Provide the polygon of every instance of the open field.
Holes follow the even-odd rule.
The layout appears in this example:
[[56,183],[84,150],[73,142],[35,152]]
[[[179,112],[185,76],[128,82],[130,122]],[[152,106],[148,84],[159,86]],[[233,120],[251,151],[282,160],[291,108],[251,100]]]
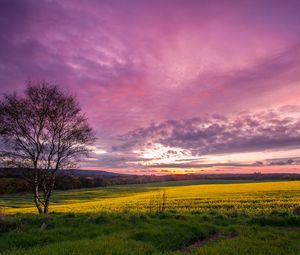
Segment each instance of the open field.
[[[265,182],[247,183],[234,183],[226,181],[211,181],[211,184],[201,181],[178,181],[180,182],[159,183],[136,185],[122,185],[103,188],[87,189],[55,192],[53,198],[53,202],[49,211],[62,212],[76,212],[80,213],[105,211],[106,212],[146,212],[153,209],[161,203],[161,198],[164,192],[166,197],[165,202],[166,211],[177,212],[200,212],[236,213],[236,212],[254,215],[261,214],[269,214],[273,212],[279,212],[290,213],[297,204],[300,204],[300,181]],[[37,210],[33,206],[31,194],[4,195],[0,196],[0,205],[6,207],[6,213],[32,213]]]
[[300,181],[268,182],[259,182],[249,183],[217,181],[217,183],[206,183],[202,181],[184,181],[180,182],[157,183],[144,185],[133,185],[115,186],[104,188],[55,192],[51,207],[48,228],[44,230],[40,230],[41,225],[45,218],[30,213],[36,213],[31,201],[31,195],[27,194],[0,196],[0,204],[5,207],[5,214],[0,219],[0,254],[10,255],[23,254],[120,254],[188,254],[211,255],[218,254],[231,255],[248,254],[263,255],[300,254],[300,216],[294,212],[295,207],[300,204]]

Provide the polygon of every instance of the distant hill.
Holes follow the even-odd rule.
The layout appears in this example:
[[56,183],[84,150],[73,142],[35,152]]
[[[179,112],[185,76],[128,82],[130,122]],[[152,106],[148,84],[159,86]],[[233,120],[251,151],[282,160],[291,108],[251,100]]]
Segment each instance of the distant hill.
[[[72,169],[70,170],[66,170],[60,171],[60,175],[71,175],[79,177],[110,177],[125,176],[129,176],[125,174],[116,173],[100,170],[92,170],[76,169]],[[23,169],[13,168],[0,168],[0,178],[3,177],[18,177],[23,175],[27,170]]]
[[80,176],[86,177],[90,177],[107,176],[105,177],[112,176],[126,176],[129,174],[124,174],[116,173],[100,170],[89,170],[79,169],[76,169],[72,170],[64,170],[63,174],[67,174],[69,173],[75,176],[81,177]]

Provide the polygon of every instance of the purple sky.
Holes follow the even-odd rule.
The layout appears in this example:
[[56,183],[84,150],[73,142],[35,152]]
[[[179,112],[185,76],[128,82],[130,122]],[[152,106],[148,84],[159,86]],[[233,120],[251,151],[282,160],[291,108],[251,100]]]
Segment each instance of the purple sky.
[[76,94],[98,136],[93,157],[81,163],[84,168],[143,173],[158,173],[208,171],[280,171],[299,172],[300,150],[300,1],[240,1],[124,0],[90,1],[68,0],[0,0],[0,93],[17,91],[21,92],[29,79],[34,82],[45,80],[59,84],[66,91]]

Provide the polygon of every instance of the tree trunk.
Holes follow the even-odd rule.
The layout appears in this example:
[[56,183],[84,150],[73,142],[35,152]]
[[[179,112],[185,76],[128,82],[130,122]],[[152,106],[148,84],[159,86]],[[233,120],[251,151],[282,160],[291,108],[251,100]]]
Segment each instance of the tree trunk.
[[47,194],[46,193],[44,208],[44,214],[48,214],[48,209],[50,201],[50,200],[54,186],[55,182],[55,175],[53,174],[50,180],[50,181]]
[[34,201],[39,213],[39,214],[43,214],[43,210],[41,204],[39,200],[38,185],[35,185],[34,190]]
[[34,163],[34,192],[33,190],[34,194],[34,202],[38,210],[39,214],[43,214],[43,210],[39,199],[39,186],[38,171],[36,167],[36,163]]
[[48,214],[48,210],[49,204],[47,204],[49,203],[45,204],[44,209],[44,214]]

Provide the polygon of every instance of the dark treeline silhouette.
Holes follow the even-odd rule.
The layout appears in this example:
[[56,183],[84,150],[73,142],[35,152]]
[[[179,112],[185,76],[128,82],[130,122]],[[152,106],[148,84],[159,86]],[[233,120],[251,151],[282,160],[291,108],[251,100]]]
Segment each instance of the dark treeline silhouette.
[[[157,182],[187,180],[300,180],[300,174],[277,173],[269,174],[256,173],[248,174],[182,174],[158,176],[154,175],[133,175],[117,174],[101,171],[95,171],[76,170],[72,171],[65,171],[60,175],[57,176],[54,190],[64,190],[85,188],[102,187],[113,185],[134,184],[152,183]],[[0,169],[0,194],[8,194],[22,192],[30,192],[30,185],[24,180],[25,170],[15,169]]]

